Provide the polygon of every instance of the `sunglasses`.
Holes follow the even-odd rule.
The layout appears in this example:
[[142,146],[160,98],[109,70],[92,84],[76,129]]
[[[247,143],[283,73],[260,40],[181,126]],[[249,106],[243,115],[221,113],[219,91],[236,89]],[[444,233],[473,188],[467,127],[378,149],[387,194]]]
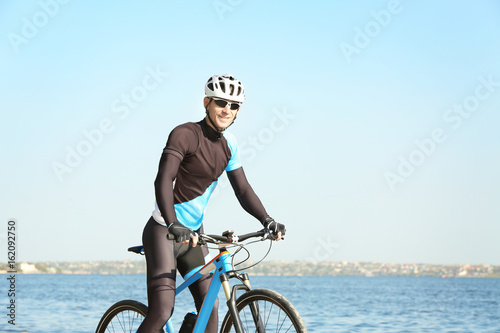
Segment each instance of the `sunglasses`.
[[229,102],[225,100],[212,98],[215,104],[219,107],[224,108],[229,104],[230,104],[230,109],[233,110],[237,110],[241,107],[241,103],[233,102]]

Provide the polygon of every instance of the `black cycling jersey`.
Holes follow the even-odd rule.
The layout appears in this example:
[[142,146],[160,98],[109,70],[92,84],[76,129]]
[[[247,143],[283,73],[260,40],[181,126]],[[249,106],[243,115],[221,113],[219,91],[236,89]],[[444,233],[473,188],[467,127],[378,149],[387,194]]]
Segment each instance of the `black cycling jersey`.
[[155,190],[157,202],[157,208],[152,214],[157,223],[169,225],[177,220],[185,226],[193,230],[200,229],[208,201],[221,175],[225,170],[239,200],[244,209],[263,223],[268,216],[262,204],[247,181],[241,165],[239,150],[235,138],[230,134],[226,132],[222,134],[217,132],[208,125],[205,119],[196,123],[186,123],[175,128],[170,134],[159,164],[158,174],[155,183]]

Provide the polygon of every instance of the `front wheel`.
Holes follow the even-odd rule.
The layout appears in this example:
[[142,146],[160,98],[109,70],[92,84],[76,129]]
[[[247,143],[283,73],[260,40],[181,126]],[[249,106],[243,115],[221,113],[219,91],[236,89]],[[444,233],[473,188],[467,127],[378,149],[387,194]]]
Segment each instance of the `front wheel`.
[[[257,332],[261,333],[268,332],[291,332],[307,333],[307,330],[298,312],[289,301],[280,294],[274,291],[266,289],[255,289],[247,292],[240,296],[236,302],[237,308],[241,319],[244,332]],[[229,311],[223,320],[220,333],[236,332],[233,326],[233,320]]]
[[140,302],[132,300],[123,300],[112,305],[104,314],[100,321],[96,330],[96,333],[136,332],[147,313],[147,306]]

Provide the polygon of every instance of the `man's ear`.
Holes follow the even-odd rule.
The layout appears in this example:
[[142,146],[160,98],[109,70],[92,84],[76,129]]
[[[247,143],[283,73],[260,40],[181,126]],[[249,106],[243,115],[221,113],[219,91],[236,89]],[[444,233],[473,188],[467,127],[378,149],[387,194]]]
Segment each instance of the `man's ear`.
[[210,98],[209,97],[205,97],[203,101],[204,103],[204,108],[206,109],[210,101]]

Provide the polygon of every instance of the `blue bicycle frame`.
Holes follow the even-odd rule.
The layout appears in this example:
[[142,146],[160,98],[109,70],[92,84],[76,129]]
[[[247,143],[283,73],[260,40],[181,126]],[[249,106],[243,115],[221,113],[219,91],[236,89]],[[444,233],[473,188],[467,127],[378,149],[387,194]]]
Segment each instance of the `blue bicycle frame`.
[[[220,252],[215,258],[198,270],[186,275],[185,280],[181,285],[176,288],[176,296],[193,283],[203,276],[213,271],[213,277],[207,293],[200,311],[198,314],[196,324],[192,333],[202,333],[204,332],[214,305],[222,285],[228,301],[232,301],[233,305],[228,304],[232,315],[235,327],[238,331],[241,326],[241,322],[237,314],[234,299],[231,298],[231,291],[228,279],[228,273],[234,270],[231,261],[231,255],[224,247],[220,247]],[[241,281],[245,284],[236,289],[242,289],[251,290],[247,275],[242,275],[247,277]],[[170,318],[166,325],[166,331],[169,333],[175,333],[171,320]],[[238,277],[232,273],[230,277]]]

